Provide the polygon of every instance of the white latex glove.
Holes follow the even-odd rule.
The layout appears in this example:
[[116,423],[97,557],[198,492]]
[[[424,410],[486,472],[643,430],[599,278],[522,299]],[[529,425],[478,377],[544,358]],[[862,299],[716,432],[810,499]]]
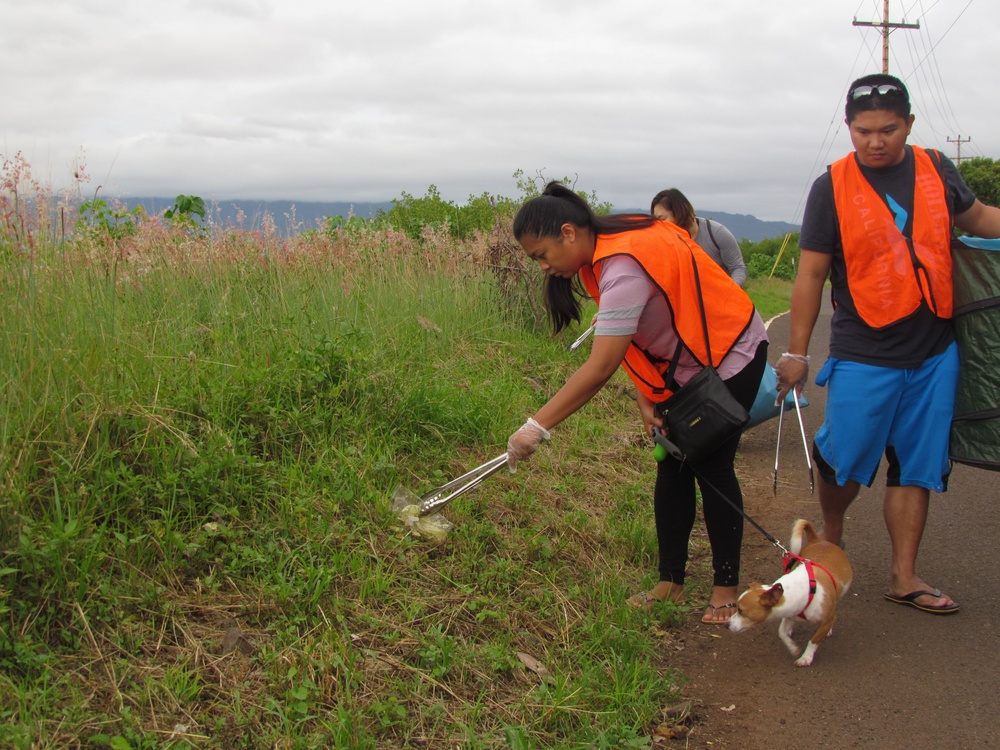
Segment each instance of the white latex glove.
[[529,418],[523,426],[510,436],[507,447],[507,462],[511,473],[516,472],[516,466],[518,461],[527,459],[534,453],[542,442],[550,439],[550,433],[538,424],[533,418]]
[[774,367],[778,378],[778,396],[775,403],[779,406],[790,390],[795,389],[799,394],[803,386],[807,383],[810,357],[806,355],[783,353]]

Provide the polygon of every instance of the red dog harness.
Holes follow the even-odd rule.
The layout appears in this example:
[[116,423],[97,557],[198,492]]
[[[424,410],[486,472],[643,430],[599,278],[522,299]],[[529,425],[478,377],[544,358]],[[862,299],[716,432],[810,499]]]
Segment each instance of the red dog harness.
[[817,583],[814,568],[818,567],[829,576],[834,587],[835,594],[837,589],[837,584],[836,580],[827,568],[821,564],[804,558],[791,552],[786,552],[783,558],[783,571],[786,575],[794,568],[796,563],[802,563],[806,570],[809,583],[809,592],[807,602],[802,611],[797,616],[805,620],[805,611],[811,603],[815,595],[817,588]]

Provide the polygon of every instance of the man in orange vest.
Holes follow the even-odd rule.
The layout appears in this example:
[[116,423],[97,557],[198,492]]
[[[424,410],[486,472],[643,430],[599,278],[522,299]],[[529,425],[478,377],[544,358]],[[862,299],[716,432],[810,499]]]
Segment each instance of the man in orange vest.
[[826,540],[841,544],[845,513],[863,485],[870,486],[884,454],[888,465],[883,511],[892,547],[892,566],[885,599],[934,614],[953,614],[960,608],[953,599],[916,576],[915,563],[928,512],[930,491],[945,492],[950,468],[948,446],[959,360],[952,322],[951,237],[954,226],[979,237],[1000,238],[1000,209],[985,206],[971,193],[952,162],[938,152],[906,145],[914,120],[906,87],[895,77],[877,73],[856,80],[847,92],[846,119],[855,151],[834,164],[814,182],[806,206],[800,239],[801,259],[792,295],[789,351],[778,360],[779,398],[805,383],[808,373],[808,346],[817,318],[826,279],[830,277],[833,306],[829,357],[815,378],[818,385],[828,387],[825,420],[814,439],[813,452],[820,475],[819,496],[824,519],[822,535]]

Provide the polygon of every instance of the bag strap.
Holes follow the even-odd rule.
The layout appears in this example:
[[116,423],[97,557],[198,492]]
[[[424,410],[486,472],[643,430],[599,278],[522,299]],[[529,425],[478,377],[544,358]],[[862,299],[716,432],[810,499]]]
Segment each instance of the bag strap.
[[707,356],[708,361],[707,366],[714,367],[708,329],[703,295],[697,263],[693,249],[689,248],[691,255],[692,265],[697,289],[699,310],[700,311],[704,338],[706,346]]
[[[707,355],[708,361],[707,366],[714,367],[705,310],[704,301],[696,259],[693,251],[690,247],[692,266],[697,289],[699,310],[701,315],[703,333],[706,345]],[[673,357],[667,372],[664,378],[665,383],[677,385],[673,378],[683,346],[683,342],[679,340]],[[676,390],[675,386],[670,390]]]
[[706,225],[709,235],[710,239],[717,249],[721,251],[721,248],[716,240],[712,231],[711,224],[712,220],[710,218],[706,218]]

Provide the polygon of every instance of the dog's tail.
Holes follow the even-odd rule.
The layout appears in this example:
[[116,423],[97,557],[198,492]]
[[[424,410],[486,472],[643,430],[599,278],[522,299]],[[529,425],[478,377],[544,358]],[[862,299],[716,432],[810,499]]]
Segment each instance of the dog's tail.
[[818,540],[818,535],[810,521],[803,519],[797,519],[793,525],[791,533],[790,546],[790,551],[794,554],[799,554],[803,548]]

